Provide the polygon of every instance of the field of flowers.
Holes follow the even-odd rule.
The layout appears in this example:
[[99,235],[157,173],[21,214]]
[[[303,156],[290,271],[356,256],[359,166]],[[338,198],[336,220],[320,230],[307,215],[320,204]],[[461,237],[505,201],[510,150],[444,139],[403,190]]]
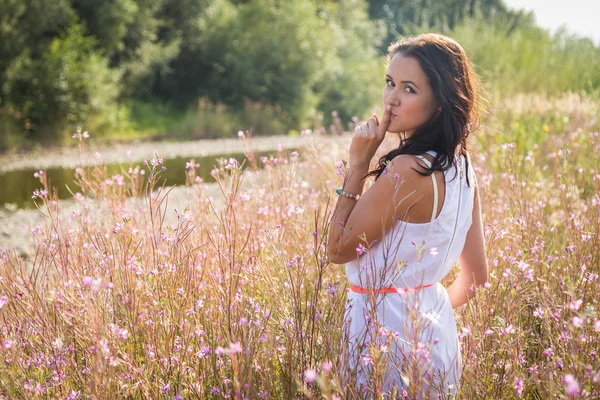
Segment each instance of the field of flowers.
[[[306,135],[306,145],[297,153],[278,153],[262,159],[254,158],[249,137],[246,169],[233,160],[218,160],[214,173],[222,192],[218,199],[209,197],[195,174],[196,163],[189,161],[187,172],[189,205],[167,224],[168,190],[161,182],[162,161],[159,156],[114,176],[107,176],[103,165],[79,168],[74,196],[78,209],[64,216],[42,174],[38,174],[44,187],[35,193],[45,223],[32,229],[36,257],[25,261],[9,250],[0,251],[0,398],[52,398],[71,399],[138,398],[157,399],[218,398],[279,399],[306,398],[347,399],[367,397],[353,386],[344,367],[342,329],[347,286],[343,267],[329,263],[324,242],[341,177],[336,173],[336,162],[347,157],[347,147],[315,133]],[[600,101],[575,95],[550,98],[539,95],[518,95],[491,106],[472,142],[472,159],[480,187],[490,276],[489,287],[479,289],[475,300],[455,311],[462,348],[463,370],[459,399],[600,398],[600,277]],[[443,283],[448,287],[457,266]],[[408,399],[419,389],[412,387]],[[386,149],[395,143],[385,140]]]

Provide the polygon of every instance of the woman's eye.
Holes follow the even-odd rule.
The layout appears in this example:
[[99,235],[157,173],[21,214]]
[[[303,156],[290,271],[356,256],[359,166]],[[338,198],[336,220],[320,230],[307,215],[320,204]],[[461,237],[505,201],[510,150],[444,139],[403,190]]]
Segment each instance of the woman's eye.
[[386,85],[392,87],[394,86],[394,84],[391,80],[387,79],[386,80]]
[[405,88],[405,92],[406,91],[409,93],[415,93],[415,92],[410,86],[406,86]]

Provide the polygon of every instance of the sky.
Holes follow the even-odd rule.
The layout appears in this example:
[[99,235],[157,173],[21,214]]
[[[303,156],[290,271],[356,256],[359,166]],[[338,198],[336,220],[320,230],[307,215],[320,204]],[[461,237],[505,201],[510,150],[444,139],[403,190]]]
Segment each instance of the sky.
[[536,17],[537,24],[542,27],[548,29],[553,32],[562,25],[566,25],[567,31],[590,38],[594,41],[596,45],[600,45],[600,0],[503,0],[509,7],[519,9],[533,10]]

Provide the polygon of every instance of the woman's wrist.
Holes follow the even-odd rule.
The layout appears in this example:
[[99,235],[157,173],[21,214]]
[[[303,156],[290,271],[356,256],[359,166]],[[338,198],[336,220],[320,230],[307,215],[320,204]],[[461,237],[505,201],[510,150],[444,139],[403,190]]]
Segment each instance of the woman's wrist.
[[369,166],[369,161],[356,161],[350,160],[348,163],[348,167],[351,168],[361,170],[368,170]]
[[342,190],[352,193],[356,193],[361,194],[364,186],[364,182],[363,177],[368,171],[368,164],[359,163],[355,164],[349,161],[347,173],[342,186]]

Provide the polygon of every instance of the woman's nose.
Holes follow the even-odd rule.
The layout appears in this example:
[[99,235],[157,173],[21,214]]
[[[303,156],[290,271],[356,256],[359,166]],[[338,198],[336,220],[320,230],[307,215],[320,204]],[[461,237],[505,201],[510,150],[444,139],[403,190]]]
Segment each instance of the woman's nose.
[[385,99],[384,103],[387,105],[395,106],[399,105],[400,101],[400,97],[395,87],[387,96]]

